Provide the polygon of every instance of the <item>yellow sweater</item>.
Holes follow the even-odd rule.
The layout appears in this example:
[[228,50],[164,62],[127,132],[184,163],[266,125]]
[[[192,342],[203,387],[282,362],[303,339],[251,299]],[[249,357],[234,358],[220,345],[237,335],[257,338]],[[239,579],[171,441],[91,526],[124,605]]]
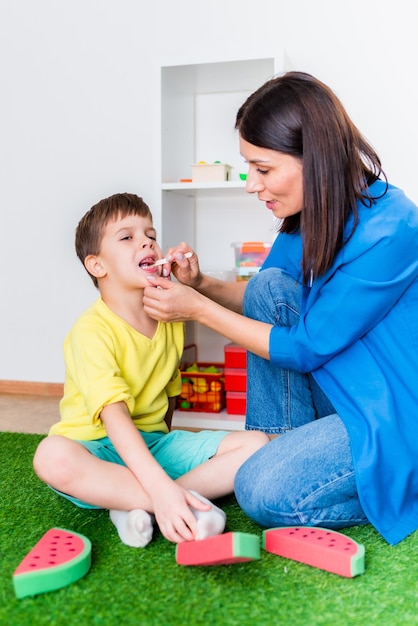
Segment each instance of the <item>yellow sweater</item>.
[[164,419],[168,406],[168,398],[179,394],[181,387],[179,364],[184,344],[184,323],[159,323],[154,337],[150,339],[140,333],[111,311],[102,300],[98,299],[77,321],[64,341],[64,355],[66,370],[64,392],[60,405],[61,421],[51,427],[49,434],[61,434],[72,439],[89,440],[98,439],[108,435],[100,418],[101,409],[108,404],[125,401],[137,429],[147,432],[168,432]]

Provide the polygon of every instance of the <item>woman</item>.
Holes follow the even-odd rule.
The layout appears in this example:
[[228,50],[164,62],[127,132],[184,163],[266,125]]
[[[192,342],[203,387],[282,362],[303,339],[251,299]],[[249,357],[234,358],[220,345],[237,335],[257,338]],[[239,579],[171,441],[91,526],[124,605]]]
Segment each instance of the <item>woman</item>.
[[276,436],[242,465],[235,479],[236,498],[245,512],[262,526],[317,525],[336,529],[370,522],[393,545],[418,528],[418,384],[418,209],[400,190],[387,183],[377,154],[353,124],[339,100],[328,87],[310,75],[292,71],[266,83],[247,99],[238,112],[236,123],[242,155],[248,164],[247,191],[255,194],[281,222],[280,231],[261,272],[246,283],[224,283],[201,274],[196,256],[184,259],[188,246],[183,243],[170,251],[174,274],[182,284],[158,279],[145,292],[144,305],[148,314],[162,320],[195,320],[219,332],[249,350],[247,365],[248,382],[246,428],[262,430]]

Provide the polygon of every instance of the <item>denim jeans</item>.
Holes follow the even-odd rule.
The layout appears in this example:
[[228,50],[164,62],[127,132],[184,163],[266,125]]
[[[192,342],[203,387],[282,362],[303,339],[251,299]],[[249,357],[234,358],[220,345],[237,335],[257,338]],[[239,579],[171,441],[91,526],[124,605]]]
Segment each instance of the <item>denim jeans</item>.
[[[333,406],[314,380],[312,375],[279,368],[269,361],[247,352],[247,373],[248,385],[246,419],[246,428],[264,431],[273,434],[279,434],[335,412]],[[302,285],[281,270],[274,267],[261,272],[250,280],[246,288],[243,306],[244,315],[250,318],[281,326],[291,326],[298,323],[302,293]]]
[[[282,369],[253,354],[247,353],[247,405],[246,428],[280,435],[259,450],[243,464],[236,475],[235,492],[239,504],[246,514],[264,527],[303,525],[324,526],[333,529],[368,523],[358,497],[349,440],[345,427],[329,400],[310,375]],[[289,327],[298,322],[303,286],[279,269],[272,268],[259,273],[248,282],[244,300],[244,314],[254,319]]]

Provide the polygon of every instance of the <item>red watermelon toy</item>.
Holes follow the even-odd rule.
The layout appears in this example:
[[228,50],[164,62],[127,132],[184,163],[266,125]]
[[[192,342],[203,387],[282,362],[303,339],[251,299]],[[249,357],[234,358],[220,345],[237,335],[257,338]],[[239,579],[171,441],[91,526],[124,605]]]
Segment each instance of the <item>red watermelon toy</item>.
[[263,532],[263,548],[267,551],[279,556],[284,557],[346,577],[354,577],[365,572],[365,550],[363,545],[359,544],[344,534],[331,530],[315,527],[282,527],[267,530]]
[[79,533],[59,528],[52,528],[46,533],[25,557],[13,574],[14,587],[17,598],[21,598],[59,589],[76,581],[85,575],[91,567],[91,541]]
[[235,532],[228,532],[201,540],[184,542],[177,544],[176,551],[176,561],[178,565],[197,566],[201,566],[224,565],[245,562],[260,559],[260,540],[258,536],[247,533]]

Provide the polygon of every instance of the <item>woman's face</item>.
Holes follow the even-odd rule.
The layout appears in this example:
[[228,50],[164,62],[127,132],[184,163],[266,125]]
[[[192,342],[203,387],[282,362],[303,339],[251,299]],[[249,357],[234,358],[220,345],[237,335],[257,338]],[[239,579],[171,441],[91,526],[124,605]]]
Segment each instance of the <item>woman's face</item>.
[[303,175],[302,160],[281,152],[254,146],[240,137],[240,151],[248,166],[248,171],[245,190],[249,193],[257,193],[259,201],[265,202],[266,207],[271,210],[274,216],[281,219],[297,214],[303,209]]

